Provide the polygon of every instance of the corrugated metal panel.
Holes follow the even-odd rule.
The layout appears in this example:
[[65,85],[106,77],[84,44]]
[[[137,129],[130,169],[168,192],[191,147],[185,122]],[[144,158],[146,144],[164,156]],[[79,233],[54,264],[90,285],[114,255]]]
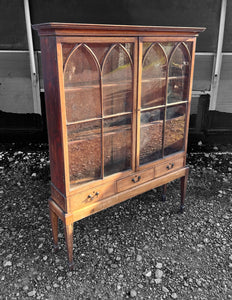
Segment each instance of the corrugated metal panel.
[[195,62],[194,74],[193,87],[193,91],[210,91],[211,85],[212,72],[213,68],[214,60],[215,55],[212,53],[196,53]]
[[216,108],[217,111],[222,112],[232,113],[232,53],[227,53],[222,55],[222,65],[220,79],[218,93]]
[[198,108],[199,96],[192,96],[191,103],[190,115],[191,114],[197,114]]
[[5,112],[26,113],[30,113],[34,112],[33,105],[32,91],[29,60],[29,51],[0,51],[0,110]]
[[25,22],[25,17],[24,10],[23,1],[13,0],[0,0],[0,10],[1,14],[0,21],[0,50],[28,50]]

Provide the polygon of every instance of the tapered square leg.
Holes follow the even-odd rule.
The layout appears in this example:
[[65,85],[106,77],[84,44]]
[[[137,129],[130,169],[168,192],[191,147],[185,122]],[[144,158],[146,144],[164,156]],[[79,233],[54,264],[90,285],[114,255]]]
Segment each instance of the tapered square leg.
[[58,250],[58,217],[52,209],[50,208],[49,210],[51,223],[52,229],[53,241],[54,247],[54,251],[57,252]]
[[164,184],[163,187],[162,200],[162,201],[166,201],[166,194],[167,188],[167,184]]
[[180,212],[182,213],[184,210],[184,203],[186,195],[187,183],[189,171],[189,168],[186,168],[186,172],[185,176],[181,178],[181,199]]
[[73,260],[73,223],[69,224],[66,224],[64,225],[65,235],[67,250],[68,253],[69,267],[70,270],[73,270],[74,265]]

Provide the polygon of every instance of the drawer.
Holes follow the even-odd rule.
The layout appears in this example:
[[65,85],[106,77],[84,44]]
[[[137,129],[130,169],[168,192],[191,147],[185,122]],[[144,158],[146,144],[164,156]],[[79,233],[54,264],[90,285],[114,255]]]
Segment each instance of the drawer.
[[138,185],[153,179],[155,174],[154,172],[154,168],[152,168],[147,170],[135,173],[135,174],[119,180],[117,182],[117,192],[121,192],[134,187]]
[[159,165],[155,166],[155,176],[156,178],[171,172],[181,168],[184,164],[184,157],[176,159],[174,158],[169,160],[164,163],[163,163]]
[[91,189],[86,190],[76,194],[70,198],[70,208],[72,211],[78,209],[85,207],[91,204],[99,201],[103,199],[111,196],[115,194],[115,184],[113,181],[112,183],[108,183],[106,184],[100,185]]

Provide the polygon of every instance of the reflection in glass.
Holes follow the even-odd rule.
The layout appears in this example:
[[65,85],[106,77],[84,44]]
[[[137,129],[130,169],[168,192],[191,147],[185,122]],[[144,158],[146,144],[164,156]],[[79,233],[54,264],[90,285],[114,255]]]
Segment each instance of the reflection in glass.
[[143,60],[142,79],[142,85],[141,104],[142,108],[152,107],[165,104],[166,82],[167,62],[165,54],[161,48],[158,44],[155,44],[147,51]]
[[70,54],[71,52],[74,48],[74,47],[78,45],[79,44],[68,43],[64,43],[63,45],[62,43],[62,48],[63,60],[63,64],[65,64],[66,60]]
[[127,50],[130,55],[131,59],[133,57],[133,53],[134,47],[133,48],[134,44],[132,43],[121,43],[121,45],[123,45],[126,50]]
[[193,42],[185,42],[186,47],[187,46],[190,53],[191,55],[192,52]]
[[183,150],[184,144],[185,121],[186,117],[186,106],[187,105],[183,104],[181,105],[173,106],[167,108],[166,115],[165,133],[164,136],[164,154],[165,156]]
[[97,121],[86,122],[82,123],[68,126],[68,144],[69,164],[70,180],[70,184],[79,184],[93,180],[99,179],[101,176],[101,121],[99,120]]
[[143,45],[143,52],[142,56],[144,57],[145,54],[148,49],[151,45],[153,43],[149,42],[144,42]]
[[102,116],[101,115],[100,90],[100,81],[99,70],[97,65],[93,57],[89,52],[84,46],[80,46],[74,51],[68,59],[64,71],[64,86],[65,90],[66,110],[67,122],[73,122]]
[[176,42],[163,42],[161,43],[160,43],[165,52],[167,56],[168,57],[169,57],[173,49],[176,44]]
[[91,48],[91,49],[94,53],[96,56],[100,65],[102,65],[102,63],[106,54],[110,48],[112,44],[110,43],[88,43],[87,46]]
[[163,128],[164,110],[162,109],[156,109],[158,110],[154,110],[145,112],[141,112],[140,143],[140,165],[146,163],[151,162],[162,157],[162,144]]
[[132,120],[130,115],[118,117],[108,118],[104,120],[104,176],[110,175],[114,173],[126,170],[131,168],[131,162],[132,156],[131,158],[132,148],[132,128],[131,124]]
[[132,66],[128,54],[117,44],[110,52],[106,58],[103,68],[103,74],[102,78],[103,84],[103,99],[104,115],[110,115],[122,112],[132,112]]
[[182,101],[187,101],[188,99],[188,84],[190,68],[189,67],[189,58],[188,53],[186,47],[182,44],[180,44],[175,50],[173,54],[169,63],[168,86],[168,92],[167,103],[172,103]]

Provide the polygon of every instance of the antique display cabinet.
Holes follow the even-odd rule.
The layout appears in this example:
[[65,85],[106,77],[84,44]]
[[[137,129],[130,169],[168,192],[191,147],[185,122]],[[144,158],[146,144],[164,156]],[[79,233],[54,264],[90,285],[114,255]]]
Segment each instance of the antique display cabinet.
[[188,173],[186,165],[186,152],[196,38],[204,28],[193,28],[138,26],[47,23],[32,26],[38,31],[40,36],[49,143],[51,178],[51,196],[49,200],[50,214],[55,250],[58,246],[58,217],[63,221],[68,252],[69,266],[73,268],[73,226],[74,222],[158,186],[164,186],[163,200],[165,198],[166,184],[180,177],[181,185],[181,211],[183,209]]

